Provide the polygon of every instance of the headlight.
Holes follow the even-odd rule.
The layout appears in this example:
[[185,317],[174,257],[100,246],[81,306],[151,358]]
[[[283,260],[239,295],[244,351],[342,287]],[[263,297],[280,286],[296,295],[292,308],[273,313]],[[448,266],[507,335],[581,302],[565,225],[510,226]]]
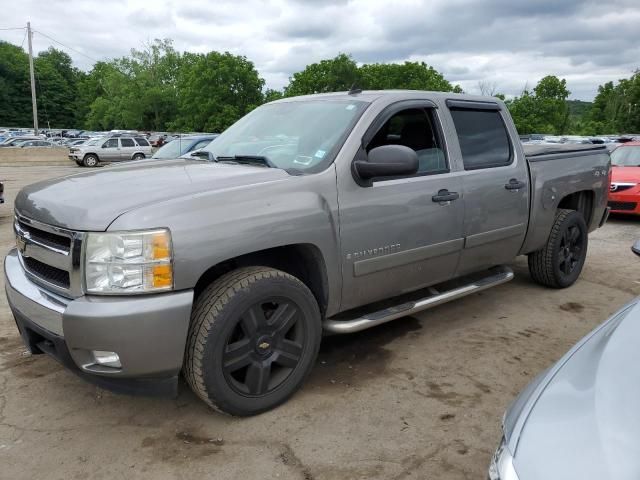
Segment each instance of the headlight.
[[504,438],[503,438],[500,445],[493,456],[489,469],[488,474],[488,480],[519,480],[513,465],[513,458],[507,446]]
[[170,290],[173,286],[172,251],[171,235],[168,229],[159,229],[151,231],[106,233],[87,233],[85,253],[85,284],[87,293],[102,294],[114,294],[145,293]]

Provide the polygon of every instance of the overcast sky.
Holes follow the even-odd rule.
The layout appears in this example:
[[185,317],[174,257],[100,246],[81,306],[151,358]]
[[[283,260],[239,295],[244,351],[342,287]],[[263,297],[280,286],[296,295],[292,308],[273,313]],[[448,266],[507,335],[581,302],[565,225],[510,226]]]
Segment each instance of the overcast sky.
[[[90,69],[93,59],[104,59],[121,56],[155,38],[172,38],[176,49],[196,52],[227,51],[244,56],[253,61],[268,87],[281,89],[286,84],[290,75],[310,63],[342,53],[351,53],[357,62],[381,62],[424,61],[443,73],[449,81],[460,84],[467,93],[478,93],[478,82],[483,81],[510,95],[518,95],[526,84],[531,88],[544,75],[551,74],[566,78],[572,98],[592,100],[600,83],[628,77],[640,66],[640,0],[603,0],[597,1],[559,0],[283,0],[206,1],[202,0],[120,0],[112,1],[78,0],[52,1],[0,0],[0,28],[23,26],[30,20],[33,28],[86,55],[67,50],[79,68]],[[0,39],[19,45],[23,42],[23,31],[0,31]],[[34,34],[35,51],[57,46],[44,36]]]

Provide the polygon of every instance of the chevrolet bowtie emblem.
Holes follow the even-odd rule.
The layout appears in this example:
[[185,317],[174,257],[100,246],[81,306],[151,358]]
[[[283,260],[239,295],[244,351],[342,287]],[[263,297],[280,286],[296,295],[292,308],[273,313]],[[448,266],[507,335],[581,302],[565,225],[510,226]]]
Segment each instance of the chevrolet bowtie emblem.
[[262,342],[262,343],[258,345],[258,346],[260,349],[265,350],[269,348],[270,346],[270,344],[266,342]]
[[26,253],[26,243],[27,237],[19,234],[16,237],[16,245],[20,253],[24,256],[26,256],[25,251]]

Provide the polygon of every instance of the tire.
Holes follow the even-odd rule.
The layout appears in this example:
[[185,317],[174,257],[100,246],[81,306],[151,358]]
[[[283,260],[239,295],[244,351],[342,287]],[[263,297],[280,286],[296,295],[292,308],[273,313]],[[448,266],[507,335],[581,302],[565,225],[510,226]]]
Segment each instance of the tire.
[[529,254],[528,259],[528,264],[531,277],[538,283],[553,288],[565,288],[571,286],[578,278],[581,272],[586,258],[588,243],[588,229],[582,214],[573,210],[560,209],[556,214],[555,220],[547,243],[543,249]]
[[82,162],[85,167],[95,167],[99,164],[99,160],[97,156],[92,154],[89,154],[84,157]]
[[191,388],[207,404],[218,411],[237,416],[254,415],[274,408],[289,399],[301,386],[313,367],[319,350],[322,330],[318,305],[311,291],[298,279],[282,271],[265,267],[248,267],[229,272],[212,283],[199,295],[193,307],[185,354],[184,375]]
[[132,157],[132,160],[138,160],[145,159],[146,157],[144,154],[138,153]]

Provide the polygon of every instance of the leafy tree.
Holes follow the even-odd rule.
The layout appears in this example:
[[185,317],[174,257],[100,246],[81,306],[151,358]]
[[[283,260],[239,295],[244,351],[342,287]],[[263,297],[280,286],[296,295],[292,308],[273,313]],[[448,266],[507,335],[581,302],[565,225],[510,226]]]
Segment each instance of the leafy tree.
[[225,53],[211,52],[205,55],[190,54],[187,62],[180,70],[176,85],[178,96],[178,110],[175,121],[170,124],[172,128],[188,130],[218,132],[222,131],[251,110],[262,103],[263,99],[262,89],[265,81],[260,78],[252,63],[244,57]]
[[46,52],[41,52],[34,60],[34,67],[36,79],[39,123],[41,127],[62,128],[68,128],[76,124],[75,102],[78,95],[78,84],[84,74],[72,65],[71,57],[64,52],[50,47]]
[[567,104],[567,99],[570,93],[566,87],[566,81],[553,76],[547,76],[540,80],[532,92],[524,89],[522,95],[506,102],[518,130],[520,134],[535,133],[552,133],[561,135],[568,133],[569,121],[569,112]]
[[304,70],[296,73],[290,78],[290,83],[284,90],[285,96],[292,96],[341,91],[348,91],[354,84],[360,85],[361,75],[357,65],[350,55],[341,53],[333,59],[324,60],[306,66]]
[[28,58],[27,54],[20,48],[4,41],[0,41],[0,125],[17,127],[31,124],[32,120],[31,105],[31,97],[29,73]]
[[263,98],[264,103],[265,103],[273,101],[280,99],[284,97],[284,93],[280,91],[272,89],[267,89],[264,93],[264,100]]
[[357,85],[364,89],[378,90],[391,89],[399,89],[422,90],[463,92],[459,86],[454,86],[444,78],[444,76],[432,67],[423,62],[406,62],[403,64],[397,64],[393,63],[383,64],[379,63],[373,64],[364,64],[359,69],[360,83]]

